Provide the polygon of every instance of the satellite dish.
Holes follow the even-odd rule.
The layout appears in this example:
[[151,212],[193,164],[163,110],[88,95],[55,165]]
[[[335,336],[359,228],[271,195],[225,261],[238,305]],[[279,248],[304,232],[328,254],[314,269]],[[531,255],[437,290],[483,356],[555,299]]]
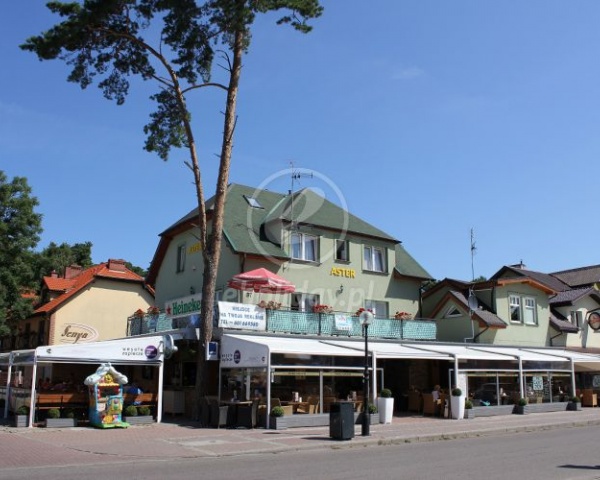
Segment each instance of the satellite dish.
[[170,335],[164,335],[163,339],[164,343],[164,351],[163,349],[164,357],[165,359],[169,359],[176,351],[177,353],[178,348],[175,344],[173,337]]
[[470,289],[468,300],[469,309],[472,311],[476,311],[479,307],[477,299],[473,291],[471,290]]

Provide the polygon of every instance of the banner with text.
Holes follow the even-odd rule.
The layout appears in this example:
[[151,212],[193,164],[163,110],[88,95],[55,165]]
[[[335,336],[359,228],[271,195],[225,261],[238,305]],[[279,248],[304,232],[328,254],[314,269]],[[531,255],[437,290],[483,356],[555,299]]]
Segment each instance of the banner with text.
[[218,326],[221,328],[266,331],[266,310],[256,305],[218,301],[219,313],[219,321]]

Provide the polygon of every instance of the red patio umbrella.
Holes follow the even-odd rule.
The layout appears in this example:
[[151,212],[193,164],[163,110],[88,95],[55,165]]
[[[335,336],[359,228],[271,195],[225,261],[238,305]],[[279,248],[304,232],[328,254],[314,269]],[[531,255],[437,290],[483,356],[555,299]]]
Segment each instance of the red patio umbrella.
[[228,282],[227,286],[238,290],[249,291],[253,291],[259,293],[270,293],[274,294],[283,293],[291,293],[295,291],[295,286],[289,281],[264,268],[260,268],[235,275]]

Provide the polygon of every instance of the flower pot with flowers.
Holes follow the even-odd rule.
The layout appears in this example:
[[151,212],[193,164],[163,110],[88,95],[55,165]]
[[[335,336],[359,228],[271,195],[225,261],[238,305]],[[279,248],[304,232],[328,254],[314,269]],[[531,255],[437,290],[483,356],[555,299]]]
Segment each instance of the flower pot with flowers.
[[403,311],[397,311],[394,316],[395,319],[398,320],[410,320],[414,317],[413,316],[411,313]]
[[149,306],[147,310],[147,314],[152,315],[156,315],[160,314],[160,310],[159,307],[155,306]]
[[320,313],[329,314],[333,313],[333,309],[331,306],[324,304],[315,304],[313,308],[313,312],[316,313]]
[[373,313],[371,309],[366,309],[362,307],[355,312],[354,316],[360,317],[361,313],[362,313],[366,311]]
[[281,308],[282,304],[278,302],[261,300],[257,305],[258,307],[263,308],[269,310],[278,310]]

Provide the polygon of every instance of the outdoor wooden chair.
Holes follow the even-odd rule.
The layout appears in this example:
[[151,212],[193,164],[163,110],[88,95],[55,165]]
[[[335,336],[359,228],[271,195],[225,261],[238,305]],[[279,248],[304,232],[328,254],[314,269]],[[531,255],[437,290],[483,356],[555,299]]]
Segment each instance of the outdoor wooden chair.
[[437,412],[437,407],[436,402],[433,397],[433,394],[429,393],[422,394],[423,404],[423,415],[430,415],[435,416]]
[[597,398],[597,394],[592,391],[594,390],[590,389],[584,389],[582,392],[582,406],[587,407],[597,407],[598,405]]

